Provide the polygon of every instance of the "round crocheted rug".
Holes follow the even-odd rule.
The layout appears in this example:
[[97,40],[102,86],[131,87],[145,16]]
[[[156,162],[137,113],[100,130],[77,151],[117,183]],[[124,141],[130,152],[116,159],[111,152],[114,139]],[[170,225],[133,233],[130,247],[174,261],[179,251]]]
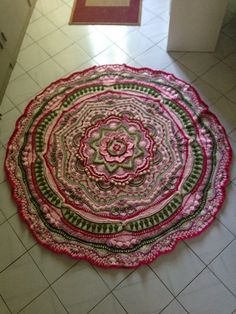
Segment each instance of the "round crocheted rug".
[[54,82],[31,101],[17,123],[15,131],[8,144],[5,166],[19,212],[36,238],[41,244],[58,253],[64,253],[78,259],[85,259],[98,266],[107,267],[134,267],[151,262],[161,254],[171,251],[179,240],[196,236],[208,227],[213,221],[224,200],[232,152],[224,129],[215,116],[210,112],[193,87],[171,74],[144,68],[138,69],[123,65],[108,65],[91,68]]

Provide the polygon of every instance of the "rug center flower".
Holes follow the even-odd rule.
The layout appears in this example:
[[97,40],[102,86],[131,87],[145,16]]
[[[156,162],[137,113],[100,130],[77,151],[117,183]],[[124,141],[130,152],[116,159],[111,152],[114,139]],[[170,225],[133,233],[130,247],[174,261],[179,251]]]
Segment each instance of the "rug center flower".
[[79,154],[89,175],[96,180],[108,181],[115,183],[126,183],[148,170],[153,153],[154,142],[140,121],[132,120],[125,117],[121,118],[119,117],[111,116],[104,120],[98,122],[94,125],[86,130],[85,134],[81,141],[80,145]]

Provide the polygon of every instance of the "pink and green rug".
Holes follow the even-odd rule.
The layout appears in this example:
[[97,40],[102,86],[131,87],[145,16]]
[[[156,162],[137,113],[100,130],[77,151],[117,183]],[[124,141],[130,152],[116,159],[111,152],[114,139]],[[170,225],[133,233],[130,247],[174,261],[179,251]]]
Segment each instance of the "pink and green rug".
[[151,262],[162,254],[173,250],[179,240],[190,238],[198,235],[212,223],[224,200],[231,157],[231,149],[224,129],[216,117],[210,112],[193,87],[171,74],[146,68],[138,69],[123,65],[108,65],[91,68],[54,82],[32,100],[17,123],[15,131],[9,142],[5,164],[8,178],[12,187],[12,192],[20,213],[37,240],[46,247],[58,253],[65,253],[77,259],[84,259],[102,267],[134,267]]

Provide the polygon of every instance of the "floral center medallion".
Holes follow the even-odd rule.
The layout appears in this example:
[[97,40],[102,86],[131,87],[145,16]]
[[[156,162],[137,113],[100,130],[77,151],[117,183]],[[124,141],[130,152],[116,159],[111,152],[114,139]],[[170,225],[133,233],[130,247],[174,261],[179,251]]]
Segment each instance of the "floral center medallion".
[[153,155],[154,145],[154,141],[150,136],[148,131],[143,126],[141,122],[129,119],[125,117],[119,117],[111,116],[106,119],[98,122],[93,126],[86,130],[86,134],[81,141],[79,152],[80,158],[84,165],[89,171],[92,179],[108,182],[116,184],[120,183],[125,184],[137,177],[146,170],[149,169],[151,160]]
[[228,181],[228,171],[232,155],[230,146],[224,129],[215,116],[210,112],[193,87],[169,73],[147,69],[137,69],[122,65],[109,65],[91,68],[54,82],[32,100],[18,121],[15,131],[9,141],[5,163],[7,176],[12,187],[13,196],[18,205],[19,211],[36,238],[41,244],[58,253],[64,253],[78,259],[85,259],[100,267],[135,267],[151,262],[161,254],[171,251],[179,240],[198,235],[212,223],[225,197],[225,188]]

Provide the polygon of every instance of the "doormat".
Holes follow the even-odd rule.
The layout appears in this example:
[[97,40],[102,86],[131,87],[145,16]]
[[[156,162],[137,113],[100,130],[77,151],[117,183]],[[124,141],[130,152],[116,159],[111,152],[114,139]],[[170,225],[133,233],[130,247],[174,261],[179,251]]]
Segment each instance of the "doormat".
[[89,25],[94,24],[107,24],[130,25],[140,25],[141,9],[141,0],[75,0],[74,3],[70,20],[70,24],[85,24]]
[[215,115],[210,112],[193,87],[171,74],[146,68],[135,68],[124,65],[107,65],[90,68],[54,82],[32,100],[17,122],[15,130],[8,144],[5,162],[5,168],[20,215],[25,221],[39,243],[53,251],[66,254],[77,259],[83,259],[102,267],[127,267],[132,268],[152,262],[160,255],[173,250],[178,241],[197,236],[213,222],[225,198],[225,189],[229,179],[229,168],[232,156],[231,148],[224,129]]

